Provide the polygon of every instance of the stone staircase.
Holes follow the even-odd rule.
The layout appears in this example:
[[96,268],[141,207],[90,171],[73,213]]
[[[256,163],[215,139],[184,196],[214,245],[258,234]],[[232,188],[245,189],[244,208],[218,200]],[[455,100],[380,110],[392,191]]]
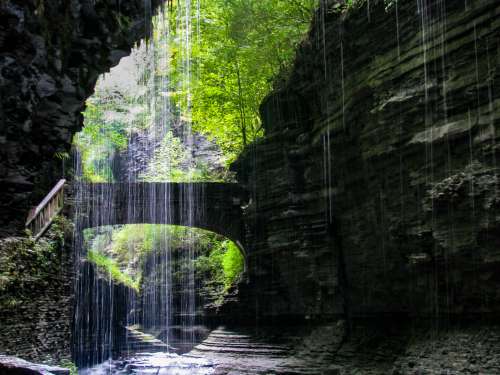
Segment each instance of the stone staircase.
[[145,333],[139,330],[141,328],[138,326],[125,326],[126,332],[126,338],[122,352],[138,353],[143,352],[155,353],[156,352],[165,352],[174,351],[175,349],[166,344],[162,341],[154,337],[153,335]]
[[226,330],[222,327],[211,332],[209,336],[203,342],[196,346],[192,352],[198,354],[210,353],[212,352],[245,356],[259,356],[264,355],[268,357],[279,358],[287,356],[291,348],[283,345],[271,344],[257,341],[248,335]]
[[340,374],[340,370],[336,366],[327,370],[315,368],[311,363],[295,357],[293,348],[288,344],[277,342],[262,341],[254,336],[239,332],[228,330],[222,326],[215,330],[201,343],[188,354],[205,358],[214,364],[216,370],[215,374],[251,374],[255,375],[262,374],[313,375],[329,375]]

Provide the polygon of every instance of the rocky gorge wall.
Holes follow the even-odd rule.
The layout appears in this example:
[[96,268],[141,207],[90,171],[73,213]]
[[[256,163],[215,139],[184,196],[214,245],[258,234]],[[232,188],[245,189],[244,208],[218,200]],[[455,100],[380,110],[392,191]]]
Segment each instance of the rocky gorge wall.
[[128,55],[133,45],[148,33],[153,11],[161,1],[157,0],[96,1],[86,0],[57,1],[51,0],[1,0],[0,5],[0,187],[2,193],[0,200],[0,236],[4,237],[21,229],[30,205],[36,205],[61,176],[61,161],[57,156],[69,151],[73,134],[81,129],[83,121],[82,112],[86,98],[92,95],[98,76],[117,64],[122,57]]
[[333,2],[318,11],[309,36],[297,52],[297,60],[286,84],[266,99],[260,108],[267,136],[246,151],[235,166],[241,179],[252,193],[252,199],[246,211],[249,283],[240,287],[242,307],[237,313],[247,317],[274,317],[323,318],[340,315],[351,317],[396,314],[443,318],[473,314],[496,313],[500,310],[499,246],[500,234],[498,179],[498,128],[500,120],[500,4],[493,0],[457,1],[420,1],[402,0],[388,4],[378,1],[341,12]]
[[65,218],[58,218],[49,230],[36,244],[31,238],[11,238],[0,241],[0,353],[13,355],[40,362],[60,363],[71,359],[71,336],[73,313],[73,260],[71,243],[72,226]]
[[[499,282],[500,243],[498,182],[499,64],[500,5],[495,0],[453,1],[400,0],[388,7],[380,1],[341,13],[332,5],[318,13],[309,36],[299,50],[296,63],[287,84],[268,98],[261,108],[267,136],[245,152],[237,165],[240,181],[245,182],[253,198],[246,209],[248,282],[240,285],[239,305],[228,306],[228,311],[248,323],[266,317],[285,322],[284,316],[318,320],[340,315],[351,317],[409,314],[441,318],[498,312],[500,308]],[[144,30],[142,1],[121,1],[120,13],[106,2],[74,1],[68,2],[0,1],[0,117],[3,128],[0,137],[1,235],[11,233],[25,217],[35,185],[46,173],[45,165],[54,164],[53,153],[68,148],[72,133],[79,130],[84,99],[91,93],[98,75],[120,59]],[[1,327],[17,327],[15,322],[4,325],[6,319],[15,319],[27,337],[31,326],[21,318],[4,315]],[[421,359],[422,349],[418,346],[400,361],[402,367]],[[470,341],[472,347],[479,348],[481,331],[473,328]],[[34,358],[31,346],[14,350],[16,354]],[[428,353],[428,358],[445,354],[451,345],[445,344],[441,353]],[[359,347],[353,346],[347,356],[359,358]],[[11,352],[7,342],[0,351]],[[366,330],[359,335],[361,341],[367,337]],[[386,340],[386,330],[378,336]]]

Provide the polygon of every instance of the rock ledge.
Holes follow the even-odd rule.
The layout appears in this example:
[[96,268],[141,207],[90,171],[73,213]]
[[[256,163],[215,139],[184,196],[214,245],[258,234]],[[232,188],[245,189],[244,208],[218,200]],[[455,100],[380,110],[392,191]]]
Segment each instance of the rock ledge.
[[66,368],[37,364],[35,364],[19,358],[10,356],[0,355],[0,373],[7,375],[66,375],[70,375],[70,370]]

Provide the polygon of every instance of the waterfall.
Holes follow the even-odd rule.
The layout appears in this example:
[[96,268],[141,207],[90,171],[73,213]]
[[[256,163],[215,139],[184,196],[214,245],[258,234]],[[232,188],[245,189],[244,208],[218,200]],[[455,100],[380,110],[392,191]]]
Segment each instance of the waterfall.
[[[195,249],[192,231],[185,231],[185,251],[174,259],[171,243],[171,230],[163,225],[157,225],[159,218],[174,215],[169,185],[159,185],[154,182],[171,182],[175,171],[180,168],[185,171],[181,181],[190,182],[195,161],[193,156],[194,138],[190,123],[191,44],[200,38],[199,18],[200,5],[189,0],[177,2],[175,7],[165,4],[153,18],[153,26],[148,40],[144,41],[107,76],[101,77],[96,89],[98,99],[88,105],[95,105],[97,115],[105,119],[107,125],[117,121],[125,121],[129,126],[124,135],[110,125],[105,135],[100,127],[89,139],[81,139],[75,150],[75,179],[74,190],[75,212],[75,264],[76,269],[74,338],[73,343],[76,363],[83,368],[101,363],[125,352],[135,350],[131,328],[137,326],[161,336],[164,352],[188,350],[195,342],[194,328],[196,311],[194,265]],[[117,229],[106,224],[116,222],[117,213],[125,215],[127,223],[150,224],[142,227],[153,247],[141,265],[137,266],[137,249],[133,243],[128,243],[121,256],[128,260],[127,270],[120,269],[116,259],[103,256],[111,245]],[[192,225],[200,208],[200,191],[187,184],[180,188],[178,208],[181,221]],[[170,42],[174,38],[179,38],[182,80],[172,78]],[[86,142],[100,145],[99,157],[81,145]],[[179,291],[173,291],[173,272],[179,272],[182,282]],[[176,153],[171,151],[172,143],[183,149],[183,159],[178,163]],[[142,279],[126,271],[135,267],[142,267]],[[124,111],[117,111],[105,100],[123,104]],[[184,96],[175,104],[172,98],[173,91]],[[85,126],[93,126],[92,119],[87,114]],[[174,302],[174,292],[180,293],[180,302]],[[121,138],[126,145],[119,153]],[[118,197],[127,196],[126,201],[118,201]],[[150,199],[145,203],[142,198],[147,195]],[[145,10],[151,12],[151,4]]]

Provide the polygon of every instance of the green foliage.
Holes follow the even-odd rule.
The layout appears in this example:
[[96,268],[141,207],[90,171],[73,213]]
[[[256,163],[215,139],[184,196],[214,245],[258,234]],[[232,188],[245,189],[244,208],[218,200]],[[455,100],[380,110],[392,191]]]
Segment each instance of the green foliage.
[[96,265],[101,272],[105,272],[109,278],[119,284],[122,284],[135,290],[139,292],[140,278],[135,278],[128,274],[122,271],[117,261],[103,254],[93,250],[89,250],[87,254],[87,260],[91,262]]
[[127,146],[128,139],[126,127],[118,121],[106,121],[104,111],[109,105],[100,101],[100,97],[97,95],[87,101],[86,111],[84,112],[85,124],[83,130],[74,137],[73,143],[77,148],[81,155],[83,174],[84,179],[90,182],[108,182],[113,181],[114,177],[111,169],[111,162],[116,152],[123,151]]
[[[285,75],[295,55],[295,49],[307,30],[316,4],[316,0],[201,0],[201,8],[199,31],[200,38],[193,32],[193,41],[191,50],[187,51],[182,39],[178,34],[186,33],[185,28],[175,28],[170,40],[172,76],[178,83],[177,91],[174,95],[186,116],[192,118],[194,129],[208,136],[217,142],[226,156],[227,163],[231,163],[247,144],[263,134],[259,113],[259,107],[262,100],[272,89],[277,77]],[[177,12],[172,15],[171,23],[178,25],[178,18],[185,10],[178,4]],[[185,80],[186,60],[191,62],[190,80]]]
[[346,4],[347,8],[351,8],[355,6],[357,4],[362,3],[360,2],[365,0],[358,1],[354,0],[346,0]]
[[160,145],[155,151],[153,158],[149,163],[146,171],[140,175],[140,179],[147,182],[192,182],[203,181],[220,182],[227,181],[228,177],[227,173],[221,173],[211,170],[209,166],[197,160],[193,160],[190,156],[188,151],[179,138],[174,136],[172,131],[167,131]]
[[175,226],[148,224],[126,225],[118,227],[104,227],[86,230],[84,234],[85,238],[85,246],[89,249],[87,259],[98,266],[101,273],[118,283],[123,284],[140,292],[141,285],[144,281],[143,273],[145,261],[155,251],[163,251],[167,248],[171,249],[171,261],[175,263],[177,259],[181,262],[175,266],[174,278],[181,279],[183,274],[188,271],[191,267],[180,254],[189,248],[193,249],[196,256],[194,263],[195,271],[197,278],[203,285],[205,292],[220,303],[230,288],[237,283],[244,268],[244,259],[238,247],[231,241],[211,232],[195,228]]
[[147,171],[141,176],[142,180],[149,182],[172,182],[189,181],[190,168],[186,173],[185,169],[181,166],[185,165],[189,158],[188,152],[178,137],[174,137],[172,131],[168,131],[162,141],[160,146],[155,150],[154,157],[148,165]]
[[209,245],[218,235],[201,229],[170,225],[156,224],[137,224],[135,225],[126,225],[119,227],[112,227],[112,239],[109,248],[112,254],[119,256],[124,256],[124,254],[132,252],[137,255],[146,255],[156,249],[164,248],[168,246],[172,248],[178,248],[197,245],[205,247]]
[[125,225],[118,227],[102,227],[94,229],[87,229],[84,233],[85,246],[88,250],[87,259],[98,266],[101,272],[112,278],[115,282],[123,284],[138,291],[140,286],[142,275],[142,263],[146,255],[152,251],[155,237],[159,238],[158,233],[162,232],[162,225]]
[[239,277],[242,273],[244,269],[244,258],[237,246],[231,241],[225,241],[225,246],[226,250],[222,258],[222,265],[225,279],[224,282],[226,289],[228,289],[237,281]]
[[[131,251],[135,254],[140,255],[146,254],[152,250],[155,235],[161,232],[161,225],[126,225],[113,231],[111,247],[112,253],[122,257],[128,255]],[[131,261],[128,259],[123,259],[126,261]]]
[[31,237],[6,239],[0,242],[0,295],[0,308],[9,309],[21,305],[26,301],[31,300],[39,291],[47,288],[50,283],[54,281],[54,274],[62,271],[62,267],[68,267],[62,254],[66,236],[71,232],[72,225],[65,217],[60,216],[55,218],[49,230],[36,242]]
[[64,151],[59,151],[54,154],[54,156],[55,158],[61,160],[66,160],[70,158],[70,154]]
[[92,229],[87,229],[84,233],[85,246],[88,250],[87,259],[97,265],[103,273],[109,276],[115,281],[139,291],[144,263],[148,255],[155,251],[162,251],[168,247],[173,250],[186,248],[190,246],[203,252],[203,249],[210,249],[212,245],[221,242],[220,237],[214,233],[199,229],[176,226],[149,224],[141,224],[139,225],[128,225],[113,227],[103,227]]
[[[345,0],[344,4],[340,2],[334,6],[334,11],[339,12],[343,12],[361,8],[361,7],[366,5],[368,0]],[[392,7],[397,4],[397,0],[383,0],[386,10],[387,11]]]
[[210,249],[209,253],[198,257],[195,262],[196,271],[204,276],[203,281],[206,287],[216,290],[219,285],[221,288],[221,300],[224,295],[239,279],[244,269],[244,258],[237,246],[231,240],[224,240],[222,241],[214,242],[210,244]]
[[[88,100],[84,114],[85,126],[73,141],[80,154],[84,179],[90,182],[111,182],[115,179],[111,166],[116,155],[126,150],[129,139],[135,134],[146,134],[157,127],[183,128],[201,133],[218,144],[223,153],[223,164],[228,166],[248,143],[263,135],[259,112],[259,104],[272,89],[277,77],[284,77],[295,55],[295,49],[308,27],[317,0],[200,0],[200,15],[192,8],[188,17],[184,2],[171,2],[168,11],[153,18],[153,36],[147,41],[149,54],[145,60],[139,48],[138,55],[142,63],[137,65],[130,88],[115,76],[111,79],[101,78],[93,97]],[[142,177],[146,181],[219,181],[228,179],[229,175],[209,166],[191,160],[182,141],[169,130],[165,135]],[[115,23],[124,28],[130,20],[117,18]],[[156,137],[160,132],[154,131]]]
[[222,261],[224,253],[224,248],[219,244],[215,244],[208,253],[200,256],[196,259],[195,264],[195,268],[197,273],[203,276],[203,281],[207,284],[216,284],[225,285],[225,279],[223,270],[222,265]]
[[70,375],[78,375],[78,369],[75,363],[68,359],[64,359],[59,362],[58,366],[69,369],[70,371]]

